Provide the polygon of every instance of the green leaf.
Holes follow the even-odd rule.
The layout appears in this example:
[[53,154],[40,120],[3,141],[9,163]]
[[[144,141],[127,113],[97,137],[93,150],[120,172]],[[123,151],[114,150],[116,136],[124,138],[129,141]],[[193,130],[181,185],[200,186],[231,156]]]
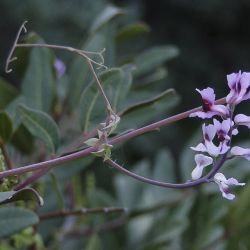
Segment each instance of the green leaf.
[[121,42],[125,40],[137,37],[149,32],[150,31],[150,27],[147,24],[139,22],[137,23],[135,23],[127,25],[121,28],[117,33],[115,39],[116,37],[116,42]]
[[168,89],[163,92],[147,100],[141,102],[135,103],[135,104],[128,107],[119,113],[120,117],[121,117],[121,121],[118,127],[118,131],[123,131],[127,129],[134,128],[142,125],[155,119],[160,115],[162,114],[166,114],[166,111],[170,109],[172,107],[177,103],[179,99],[174,90],[172,89]]
[[33,136],[38,138],[42,140],[47,146],[49,150],[53,153],[54,153],[59,143],[59,135],[58,128],[55,122],[54,122],[50,116],[43,112],[31,109],[23,105],[18,106],[18,111],[21,117],[22,121],[22,122]]
[[95,234],[91,236],[89,240],[85,249],[88,250],[98,250],[102,249],[101,246],[101,241],[99,237],[97,237],[99,236]]
[[18,93],[16,89],[9,83],[2,78],[0,78],[0,109],[4,109],[11,101],[17,97]]
[[163,80],[167,77],[168,73],[168,71],[163,67],[159,67],[161,68],[156,68],[158,69],[154,72],[141,79],[137,80],[139,81],[135,83],[135,89],[138,90],[142,91],[148,88],[148,89],[152,91],[155,87],[155,89],[159,89],[159,82]]
[[124,108],[127,96],[131,87],[133,79],[133,77],[132,73],[135,68],[134,65],[129,64],[121,66],[121,70],[123,71],[123,79],[117,83],[120,83],[113,87],[115,87],[116,91],[114,98],[112,102],[112,105],[115,111],[117,111],[117,112],[123,108]]
[[124,14],[123,10],[114,6],[110,5],[107,6],[107,7],[103,9],[103,10],[100,14],[95,20],[92,25],[90,30],[93,32],[100,28],[112,19],[119,15]]
[[0,142],[2,141],[4,143],[8,142],[12,134],[13,130],[12,122],[9,116],[6,112],[0,112]]
[[[88,131],[92,129],[105,119],[106,115],[105,116],[106,111],[104,101],[100,94],[95,82],[91,82],[83,92],[81,96],[80,105],[80,118],[81,126],[84,131]],[[105,92],[112,105],[118,97],[116,97],[119,93],[119,87],[121,82],[123,81],[124,73],[121,69],[115,68],[106,71],[100,74],[99,77],[100,81]],[[117,107],[113,107],[114,109]]]
[[0,204],[4,204],[21,200],[25,201],[30,200],[37,202],[40,206],[43,206],[44,202],[42,198],[37,191],[31,188],[26,188],[16,191],[0,192]]
[[[140,203],[141,209],[137,209],[132,212],[133,217],[135,216],[142,215],[151,210],[155,207],[167,207],[167,206],[182,200],[183,196],[182,192],[180,190],[168,189],[151,185],[146,185],[143,191],[140,196],[141,196],[141,201]],[[152,172],[149,175],[151,179],[164,182],[176,183],[176,180],[174,172],[174,163],[171,154],[166,150],[161,150],[157,155],[154,163]]]
[[50,49],[44,48],[34,48],[31,52],[29,59],[29,64],[22,82],[22,94],[26,97],[27,105],[33,108],[41,110],[48,112],[50,111],[55,92],[55,80],[54,67],[53,65],[54,61],[54,57]]
[[116,200],[112,197],[110,193],[102,189],[97,188],[93,188],[93,189],[88,191],[87,196],[88,206],[93,208],[98,207],[103,207],[116,206]]
[[[71,64],[71,65],[69,69],[69,73],[70,85],[68,91],[68,107],[71,112],[75,107],[79,105],[79,102],[82,90],[87,86],[91,80],[91,74],[89,68],[86,61],[81,57],[80,56],[76,56]],[[100,31],[100,32],[93,34],[86,42],[82,47],[83,50],[97,52],[95,51],[100,51],[106,47],[106,38],[105,33]],[[95,60],[100,61],[100,59],[98,58],[94,58]]]
[[[129,209],[140,208],[144,208],[144,204],[143,195],[145,188],[148,184],[140,182],[128,176],[120,174],[119,174],[117,175],[116,175],[114,180],[115,184],[115,188],[119,202],[120,205]],[[141,161],[134,166],[131,171],[142,176],[149,178],[151,178],[150,167],[150,165],[148,161]]]
[[134,73],[135,77],[136,76],[142,75],[151,71],[155,68],[172,59],[176,57],[179,53],[178,49],[174,46],[159,46],[147,50],[136,57],[134,62],[137,68],[136,69]]
[[58,202],[58,206],[61,210],[65,209],[65,205],[64,198],[60,185],[58,181],[58,179],[54,172],[51,171],[50,174],[51,183],[56,194]]
[[86,168],[92,163],[95,158],[96,157],[91,156],[87,156],[89,157],[77,159],[66,163],[61,164],[60,167],[54,169],[54,172],[56,176],[60,183],[63,182],[64,182],[75,175],[78,175],[80,171],[84,170]]
[[21,123],[21,121],[20,117],[17,111],[18,106],[21,104],[27,105],[26,104],[26,100],[24,96],[22,95],[20,95],[16,98],[7,106],[6,111],[9,115],[13,123],[13,130],[17,130]]
[[21,230],[33,225],[38,224],[39,220],[38,216],[33,212],[27,209],[22,208],[18,207],[3,207],[5,208],[0,208],[0,238],[3,238],[14,234],[20,231]]
[[29,132],[23,124],[21,124],[14,132],[11,138],[11,144],[24,154],[30,154],[34,149],[34,139],[30,132]]

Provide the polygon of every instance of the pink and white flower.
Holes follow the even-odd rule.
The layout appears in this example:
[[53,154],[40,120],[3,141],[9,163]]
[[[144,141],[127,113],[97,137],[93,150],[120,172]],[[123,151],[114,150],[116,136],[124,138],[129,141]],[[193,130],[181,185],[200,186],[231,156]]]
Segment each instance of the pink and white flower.
[[247,116],[243,114],[239,114],[235,116],[234,120],[236,125],[242,125],[247,126],[250,130],[250,116]]
[[200,154],[196,154],[195,157],[196,166],[193,170],[191,174],[193,180],[199,179],[202,175],[203,169],[208,166],[212,164],[213,163],[213,159],[210,157]]
[[234,146],[233,148],[232,146],[231,153],[232,155],[242,157],[248,160],[250,160],[250,149],[246,148],[243,148],[238,146]]
[[227,144],[227,141],[221,141],[219,145],[219,146],[214,145],[213,140],[217,132],[217,128],[216,126],[211,124],[207,126],[204,123],[202,126],[204,143],[200,143],[195,147],[191,147],[191,149],[197,151],[202,152],[206,152],[210,155],[216,157],[221,154],[223,154],[227,152],[230,148]]
[[203,111],[198,111],[191,114],[190,113],[190,117],[199,117],[203,119],[208,118],[210,118],[216,115],[222,116],[223,117],[227,117],[229,113],[229,112],[226,106],[222,105],[216,105],[215,102],[215,96],[214,91],[212,88],[208,87],[208,88],[202,90],[196,89],[201,95],[202,97],[202,105]]
[[229,88],[230,88],[230,92],[227,96],[226,98],[226,102],[230,104],[237,104],[241,102],[250,98],[250,73],[243,72],[243,74],[240,70],[239,73],[234,73],[227,75],[227,79]]
[[215,184],[216,183],[217,183],[221,192],[222,192],[222,196],[227,199],[232,200],[235,198],[235,195],[230,192],[230,186],[243,186],[246,184],[244,183],[239,183],[235,178],[231,178],[227,179],[226,178],[222,173],[216,173],[214,177]]

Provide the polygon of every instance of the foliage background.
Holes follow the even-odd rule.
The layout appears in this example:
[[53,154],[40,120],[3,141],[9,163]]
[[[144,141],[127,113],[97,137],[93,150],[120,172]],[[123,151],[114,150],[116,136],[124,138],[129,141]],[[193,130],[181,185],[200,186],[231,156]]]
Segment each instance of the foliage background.
[[[173,108],[162,112],[158,117],[164,117],[200,105],[200,100],[194,89],[209,86],[214,87],[219,98],[227,94],[226,74],[240,70],[249,71],[249,52],[250,32],[248,28],[250,4],[248,0],[192,1],[179,0],[139,1],[106,1],[102,0],[66,1],[29,1],[21,2],[16,0],[8,1],[2,0],[0,4],[1,17],[0,30],[1,43],[0,54],[1,76],[19,89],[24,72],[20,74],[16,71],[9,75],[4,74],[4,63],[16,32],[22,20],[29,20],[29,26],[49,43],[62,44],[78,47],[87,39],[91,25],[107,4],[111,3],[124,9],[126,13],[120,20],[120,25],[140,21],[149,25],[150,31],[140,37],[135,38],[116,47],[116,60],[108,66],[117,66],[127,54],[135,54],[153,46],[169,44],[175,45],[180,51],[179,56],[163,65],[167,72],[167,76],[154,82],[147,91],[157,92],[169,88],[175,88],[180,96],[179,103]],[[55,232],[60,232],[62,221],[50,221],[49,224],[41,223],[41,230],[45,244],[51,248],[60,246],[66,249],[105,249],[250,249],[250,243],[248,238],[250,222],[248,211],[249,185],[238,192],[238,199],[232,203],[222,199],[219,192],[209,186],[183,192],[154,188],[120,175],[110,168],[104,167],[100,160],[81,171],[80,181],[73,179],[78,185],[76,196],[80,205],[93,207],[117,205],[128,207],[132,213],[130,220],[116,230],[83,237],[70,237],[60,241]],[[188,179],[193,165],[193,155],[188,148],[199,140],[200,121],[189,119],[162,129],[159,133],[152,133],[136,139],[121,146],[114,153],[114,157],[127,166],[131,166],[144,175],[171,181],[184,181]],[[247,163],[232,163],[225,171],[228,175],[232,174],[247,182],[249,175],[249,167]],[[92,216],[79,219],[81,225],[95,225],[108,220],[108,216]],[[65,53],[55,53],[70,67],[72,56]],[[134,84],[140,84],[146,77],[134,79]],[[246,103],[243,108],[249,115],[249,107]],[[243,131],[241,141],[250,133]],[[53,197],[44,197],[48,204]],[[37,158],[27,158],[28,163]],[[150,212],[145,212],[148,208],[155,208]],[[107,47],[106,56],[111,55]],[[133,218],[133,214],[140,214]],[[115,18],[114,23],[119,22]],[[249,141],[244,142],[249,145]]]

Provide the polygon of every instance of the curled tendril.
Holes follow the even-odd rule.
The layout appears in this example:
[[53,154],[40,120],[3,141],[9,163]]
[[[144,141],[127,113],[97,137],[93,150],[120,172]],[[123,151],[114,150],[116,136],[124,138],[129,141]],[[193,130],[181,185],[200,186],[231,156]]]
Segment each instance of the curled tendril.
[[[17,47],[27,47],[25,48],[36,47],[47,48],[65,50],[70,52],[75,53],[81,56],[86,60],[95,79],[97,84],[97,86],[105,102],[107,111],[109,115],[112,111],[113,112],[109,101],[103,89],[96,73],[93,65],[96,65],[98,69],[102,68],[107,69],[107,66],[104,65],[104,60],[103,53],[105,52],[105,48],[103,49],[99,52],[94,52],[77,49],[73,48],[73,47],[57,45],[49,44],[41,44],[37,43],[31,44],[22,44],[18,43],[18,41],[20,37],[22,31],[27,32],[27,30],[25,26],[27,22],[26,20],[21,26],[18,31],[16,38],[8,56],[6,61],[6,65],[5,69],[6,73],[9,73],[13,71],[10,67],[9,69],[9,64],[17,59],[17,57],[12,57],[14,52]],[[99,62],[90,57],[91,55],[95,55],[99,57],[100,61]]]
[[16,58],[18,57],[12,57],[16,47],[17,47],[17,44],[23,30],[25,34],[26,32],[27,34],[27,30],[25,26],[28,21],[24,21],[20,28],[19,29],[15,40],[13,46],[12,46],[9,54],[6,61],[5,72],[8,73],[12,72],[12,70],[13,69],[9,68],[9,64],[18,59]]

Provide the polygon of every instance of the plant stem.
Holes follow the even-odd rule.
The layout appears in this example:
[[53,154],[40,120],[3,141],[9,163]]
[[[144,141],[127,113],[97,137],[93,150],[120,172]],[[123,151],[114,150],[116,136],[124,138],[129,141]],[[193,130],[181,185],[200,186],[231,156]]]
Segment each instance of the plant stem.
[[123,208],[110,207],[107,207],[103,208],[84,208],[73,210],[61,210],[39,215],[40,220],[52,219],[54,218],[71,216],[74,215],[74,216],[90,214],[103,213],[107,214],[108,213],[126,213],[127,211],[127,209]]
[[[94,147],[88,147],[88,148],[75,152],[71,154],[60,157],[42,162],[28,165],[25,166],[4,171],[0,173],[0,179],[8,176],[15,175],[20,175],[28,172],[35,171],[48,168],[48,167],[52,167],[80,158],[85,157],[98,150],[98,148]],[[136,137],[154,130],[172,123],[186,118],[192,113],[198,111],[202,109],[202,107],[197,107],[199,108],[192,109],[188,111],[178,114],[151,124],[140,128],[110,139],[108,143],[112,145],[120,143]],[[217,100],[216,104],[220,104],[225,102],[225,98]]]
[[79,229],[73,229],[69,231],[63,232],[67,237],[80,237],[87,236],[98,233],[104,233],[117,228],[125,224],[127,220],[127,216],[125,215],[123,215],[118,218],[108,222],[98,225],[94,227],[90,227]]
[[48,172],[52,167],[47,167],[49,168],[44,168],[35,172],[30,176],[22,182],[17,185],[14,190],[17,191],[24,188],[25,187],[32,184],[33,183]]
[[[52,44],[43,44],[35,43],[27,44],[29,43],[24,44],[16,43],[14,48],[20,47],[21,48],[29,48],[33,47],[46,48],[56,49],[69,51],[70,52],[75,53],[81,56],[100,67],[107,68],[103,63],[104,63],[104,60],[102,54],[105,51],[103,50],[100,52],[94,52],[77,49],[74,48],[69,46],[56,45]],[[91,55],[97,55],[101,58],[101,62],[100,63],[96,61],[89,58],[88,54]]]
[[92,73],[94,77],[97,84],[97,86],[105,102],[106,108],[108,112],[109,115],[112,115],[109,113],[114,113],[112,109],[111,105],[102,87],[99,79],[95,71],[91,61],[88,59],[87,58],[87,62]]
[[0,179],[9,176],[14,175],[18,175],[23,174],[29,172],[36,171],[50,167],[55,166],[80,158],[85,157],[89,155],[93,152],[97,151],[97,148],[93,147],[90,147],[81,151],[76,152],[72,154],[57,158],[49,160],[42,162],[37,163],[28,165],[22,167],[16,168],[9,170],[4,171],[0,173]]
[[[202,108],[203,107],[198,107],[181,113],[164,119],[151,124],[134,130],[111,139],[110,139],[109,143],[112,144],[114,144],[126,141],[130,139],[149,132],[152,131],[159,129],[161,127],[165,126],[174,122],[176,122],[189,117],[190,114],[201,110]],[[222,98],[218,100],[217,99],[216,104],[220,104],[225,103],[225,98]]]
[[134,173],[124,168],[112,160],[110,159],[106,160],[105,162],[119,171],[135,179],[145,183],[149,184],[166,188],[180,189],[193,187],[205,183],[209,182],[209,179],[218,171],[225,161],[226,159],[226,155],[227,154],[223,155],[220,161],[218,161],[207,175],[199,179],[193,181],[189,181],[185,183],[171,183],[158,181],[148,178],[142,176]]

